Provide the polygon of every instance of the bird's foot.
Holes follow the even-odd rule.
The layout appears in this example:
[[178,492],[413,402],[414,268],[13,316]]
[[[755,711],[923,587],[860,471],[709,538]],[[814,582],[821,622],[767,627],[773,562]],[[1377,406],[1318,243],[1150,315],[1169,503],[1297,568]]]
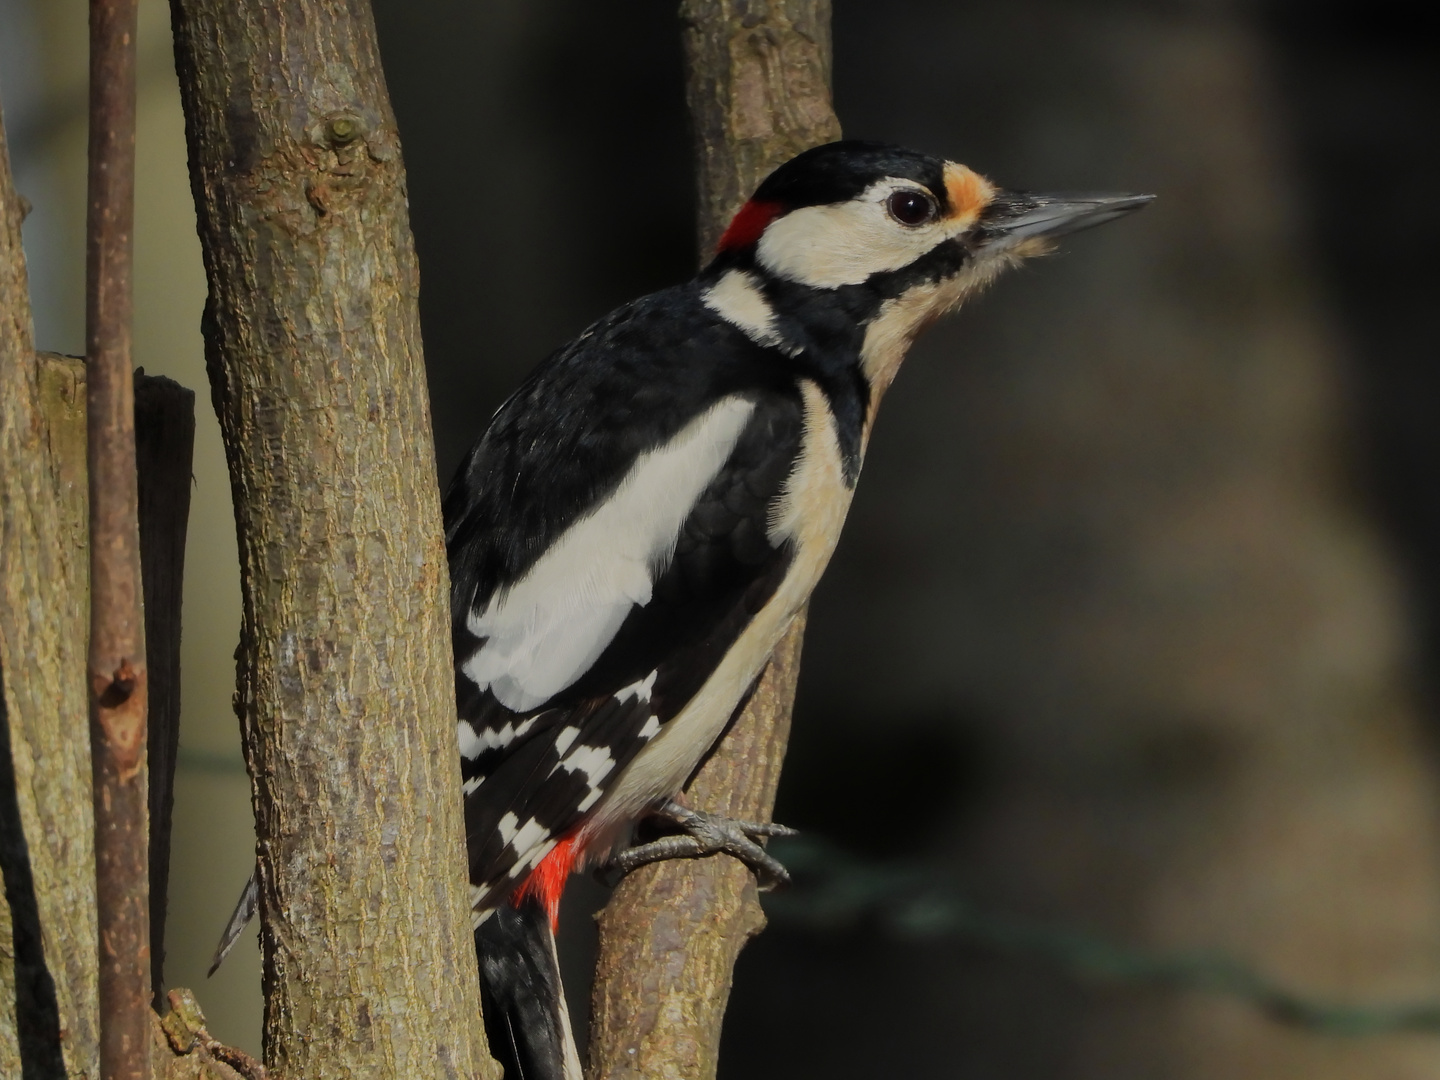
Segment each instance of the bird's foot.
[[723,853],[737,858],[754,872],[761,890],[766,891],[789,882],[789,873],[783,865],[766,851],[759,841],[769,837],[798,835],[796,830],[776,823],[736,820],[688,808],[671,799],[651,811],[650,819],[683,830],[683,834],[667,836],[623,850],[613,857],[604,869],[622,876],[641,866],[658,861],[680,858],[701,858]]

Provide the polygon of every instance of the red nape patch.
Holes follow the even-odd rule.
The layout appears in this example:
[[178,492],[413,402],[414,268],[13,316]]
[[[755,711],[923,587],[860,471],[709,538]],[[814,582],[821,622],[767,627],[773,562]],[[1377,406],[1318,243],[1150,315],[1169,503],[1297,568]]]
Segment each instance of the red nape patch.
[[717,251],[722,252],[749,247],[757,242],[767,226],[782,212],[782,206],[779,202],[751,200],[745,203],[735,216],[718,242]]
[[561,897],[571,871],[582,852],[574,835],[560,841],[527,877],[514,895],[516,902],[534,895],[545,907],[554,933],[558,928],[558,911]]

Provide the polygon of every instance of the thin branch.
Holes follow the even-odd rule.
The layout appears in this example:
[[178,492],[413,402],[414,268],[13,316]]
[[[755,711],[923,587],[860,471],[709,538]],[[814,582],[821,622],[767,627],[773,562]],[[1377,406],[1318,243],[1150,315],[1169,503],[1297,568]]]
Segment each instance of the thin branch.
[[90,8],[90,92],[86,318],[91,580],[91,634],[88,666],[96,825],[96,868],[100,950],[101,1076],[107,1080],[146,1080],[149,1075],[149,910],[146,745],[147,684],[138,532],[131,349],[135,101],[135,0],[92,0]]

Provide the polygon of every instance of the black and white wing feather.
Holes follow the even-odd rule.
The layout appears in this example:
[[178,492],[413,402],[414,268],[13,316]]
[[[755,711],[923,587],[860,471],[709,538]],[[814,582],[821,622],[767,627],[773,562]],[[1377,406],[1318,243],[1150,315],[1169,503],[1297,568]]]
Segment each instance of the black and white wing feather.
[[[501,409],[445,499],[452,579],[452,623],[471,878],[477,913],[488,911],[604,800],[614,781],[695,695],[752,616],[774,592],[792,557],[787,542],[771,538],[770,517],[800,448],[803,410],[793,382],[771,376],[774,360],[728,325],[710,318],[680,289],[624,307],[546,363]],[[676,417],[674,429],[631,421],[615,396],[628,390],[648,416]],[[670,340],[655,337],[655,322],[673,329]],[[696,364],[696,351],[726,361]],[[676,309],[696,311],[692,322],[676,318]]]

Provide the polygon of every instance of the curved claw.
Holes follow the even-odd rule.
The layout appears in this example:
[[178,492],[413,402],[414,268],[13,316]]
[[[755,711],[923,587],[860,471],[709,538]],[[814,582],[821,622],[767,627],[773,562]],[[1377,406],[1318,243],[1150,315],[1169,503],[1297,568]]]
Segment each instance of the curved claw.
[[754,872],[760,889],[766,891],[789,882],[789,874],[785,867],[765,850],[758,841],[767,837],[799,835],[796,830],[773,822],[755,822],[731,819],[687,808],[671,800],[656,808],[651,815],[684,830],[685,835],[668,836],[624,850],[612,858],[604,869],[617,872],[622,876],[647,863],[677,858],[701,858],[723,853],[738,859]]

